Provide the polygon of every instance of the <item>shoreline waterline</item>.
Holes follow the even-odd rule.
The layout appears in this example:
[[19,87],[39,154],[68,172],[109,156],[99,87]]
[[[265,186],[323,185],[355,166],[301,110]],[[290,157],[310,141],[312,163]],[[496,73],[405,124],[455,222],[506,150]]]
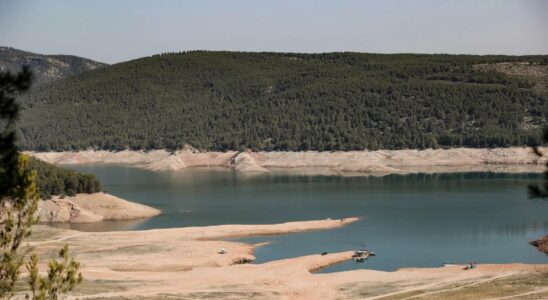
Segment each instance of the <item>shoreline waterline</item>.
[[[379,175],[390,174],[457,172],[474,172],[483,171],[512,173],[535,172],[542,172],[544,163],[548,161],[546,157],[538,157],[529,147],[512,147],[510,148],[464,148],[409,150],[344,151],[324,152],[311,151],[301,152],[239,152],[235,151],[219,152],[203,152],[184,150],[172,152],[164,150],[134,151],[127,150],[116,152],[97,150],[70,152],[24,152],[39,159],[56,164],[112,164],[129,165],[155,171],[175,171],[195,167],[215,167],[228,168],[245,173],[262,173],[281,170],[290,170],[301,173],[357,176],[367,174]],[[540,150],[547,151],[548,147]]]
[[84,296],[105,298],[130,297],[157,297],[168,294],[173,295],[199,293],[221,287],[228,292],[252,291],[257,295],[298,295],[306,298],[337,294],[355,287],[374,285],[384,290],[379,295],[405,291],[411,285],[426,289],[425,281],[439,286],[442,293],[450,287],[480,280],[494,280],[516,276],[532,277],[536,283],[539,272],[548,272],[548,264],[478,264],[474,270],[466,271],[459,265],[435,268],[403,268],[390,272],[365,269],[342,272],[323,273],[318,270],[351,260],[352,251],[306,255],[256,264],[245,263],[254,258],[253,252],[259,245],[216,239],[223,239],[245,235],[253,235],[299,233],[303,230],[330,230],[354,224],[356,219],[345,217],[346,221],[336,220],[322,220],[263,225],[227,225],[134,231],[97,233],[57,229],[46,226],[35,226],[29,245],[44,255],[53,254],[61,245],[69,244],[72,252],[81,263],[81,270],[89,288],[78,292],[78,297]]

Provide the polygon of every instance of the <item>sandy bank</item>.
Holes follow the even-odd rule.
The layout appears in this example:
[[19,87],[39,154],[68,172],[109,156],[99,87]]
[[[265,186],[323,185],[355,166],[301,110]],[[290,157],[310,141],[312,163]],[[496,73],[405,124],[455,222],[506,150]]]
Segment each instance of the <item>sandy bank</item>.
[[[466,272],[459,266],[440,268],[412,268],[389,272],[362,270],[324,274],[314,274],[309,271],[351,259],[352,251],[324,255],[316,254],[258,264],[237,264],[244,259],[253,259],[254,245],[217,239],[237,236],[293,233],[305,230],[315,230],[335,228],[354,222],[354,217],[343,220],[329,220],[296,222],[268,225],[229,225],[152,230],[145,231],[89,233],[36,226],[30,245],[44,257],[48,257],[65,244],[69,244],[76,257],[81,261],[85,282],[72,296],[82,299],[246,299],[357,299],[391,296],[397,299],[418,295],[433,295],[439,299],[461,299],[451,294],[456,292],[477,293],[470,295],[465,299],[493,298],[493,290],[501,296],[525,294],[542,297],[548,285],[548,265],[480,265],[475,269]],[[517,275],[533,284],[501,292],[501,285],[512,285]],[[226,254],[218,254],[220,248],[226,248]],[[491,283],[497,283],[494,290],[489,289]],[[478,285],[481,289],[473,290]]]
[[130,202],[106,193],[96,193],[92,194],[79,194],[73,197],[66,197],[62,199],[57,196],[49,200],[39,202],[38,215],[40,222],[59,222],[82,223],[88,223],[109,220],[114,220],[118,221],[152,217],[161,214],[159,210],[141,204]]
[[[548,157],[540,158],[533,153],[530,148],[522,147],[512,148],[477,149],[465,148],[413,150],[394,150],[331,152],[318,152],[314,151],[300,152],[201,152],[184,150],[171,153],[163,150],[158,150],[146,152],[140,151],[122,151],[118,152],[100,151],[62,152],[29,152],[27,153],[47,162],[58,164],[128,164],[145,168],[151,170],[178,170],[190,167],[230,167],[242,172],[266,172],[273,169],[306,169],[326,173],[348,172],[372,174],[427,172],[489,171],[498,172],[539,172],[543,170],[543,163],[547,162]],[[543,148],[542,151],[548,152],[548,148]]]
[[[37,230],[44,234],[38,234],[48,238],[34,240],[30,245],[39,245],[43,247],[65,243],[69,243],[78,253],[78,257],[84,261],[86,267],[105,268],[120,271],[175,271],[186,270],[202,266],[228,266],[243,259],[254,260],[252,253],[254,246],[243,243],[225,241],[221,239],[249,236],[287,234],[313,230],[323,230],[341,227],[357,221],[358,217],[344,219],[291,222],[279,224],[265,225],[226,225],[147,230],[143,231],[105,232],[98,233],[56,229],[44,226],[36,226]],[[100,258],[96,255],[98,248],[106,257]],[[227,253],[223,255],[217,254],[221,248],[225,248]]]

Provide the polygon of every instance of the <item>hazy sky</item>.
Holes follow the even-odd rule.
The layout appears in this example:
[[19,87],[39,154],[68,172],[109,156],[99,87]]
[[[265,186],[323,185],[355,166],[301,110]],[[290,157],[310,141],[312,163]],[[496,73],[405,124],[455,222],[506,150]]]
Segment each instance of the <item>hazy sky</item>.
[[548,54],[548,0],[462,0],[458,1],[426,0],[388,0],[370,1],[334,0],[330,1],[314,0],[210,0],[180,1],[104,0],[52,0],[48,1],[0,0],[0,46],[9,46],[39,53],[54,54],[72,54],[112,63],[164,52],[201,49],[219,50],[312,52],[347,51],[391,53],[399,52],[497,54]]

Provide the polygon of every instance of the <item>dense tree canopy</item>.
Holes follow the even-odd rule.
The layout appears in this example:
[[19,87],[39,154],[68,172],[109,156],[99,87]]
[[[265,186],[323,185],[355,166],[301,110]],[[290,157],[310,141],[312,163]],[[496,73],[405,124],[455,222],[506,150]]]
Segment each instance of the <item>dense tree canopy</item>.
[[85,174],[62,168],[56,166],[39,160],[34,158],[30,157],[28,167],[31,170],[35,170],[37,175],[36,181],[41,199],[49,199],[53,195],[65,195],[72,196],[78,193],[93,193],[102,191],[101,185],[98,179],[92,174]]
[[94,149],[176,149],[186,144],[205,150],[222,150],[251,148],[255,150],[353,150],[385,148],[390,149],[463,146],[470,147],[487,147],[535,144],[540,142],[541,131],[548,113],[547,95],[534,90],[527,78],[512,77],[492,71],[480,71],[474,65],[511,61],[527,61],[533,64],[545,64],[548,56],[492,56],[400,54],[390,55],[347,53],[305,54],[218,52],[196,51],[158,55],[118,64],[87,72],[34,89],[23,100],[24,110],[19,130],[23,149],[40,151]]

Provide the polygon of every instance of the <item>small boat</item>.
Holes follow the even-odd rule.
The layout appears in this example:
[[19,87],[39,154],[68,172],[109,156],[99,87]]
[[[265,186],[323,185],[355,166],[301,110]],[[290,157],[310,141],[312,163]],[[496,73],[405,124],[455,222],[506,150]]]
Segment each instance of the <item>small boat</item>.
[[474,269],[476,267],[476,263],[474,262],[470,262],[470,263],[466,265],[463,269],[464,270]]
[[353,259],[355,262],[362,263],[366,261],[367,259],[368,258],[364,256],[362,257],[354,257]]
[[352,255],[353,259],[355,257],[366,257],[373,256],[377,255],[375,253],[371,251],[366,249],[361,249],[363,250],[358,250]]

